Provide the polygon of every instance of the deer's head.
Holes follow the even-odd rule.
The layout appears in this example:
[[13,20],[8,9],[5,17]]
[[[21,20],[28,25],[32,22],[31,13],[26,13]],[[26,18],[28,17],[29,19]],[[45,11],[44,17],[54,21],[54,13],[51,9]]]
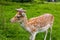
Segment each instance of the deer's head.
[[21,22],[25,16],[25,9],[24,11],[21,7],[20,9],[17,9],[17,13],[11,20],[11,22]]

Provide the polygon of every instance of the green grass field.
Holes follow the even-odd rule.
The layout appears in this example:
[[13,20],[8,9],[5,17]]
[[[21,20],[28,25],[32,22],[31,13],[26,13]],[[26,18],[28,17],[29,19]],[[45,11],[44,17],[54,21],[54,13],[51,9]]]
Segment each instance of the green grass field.
[[[41,15],[45,13],[50,13],[54,15],[55,19],[53,27],[52,36],[52,40],[60,40],[60,25],[59,27],[60,23],[60,3],[46,3],[42,4],[36,3],[18,3],[12,2],[14,3],[10,2],[0,2],[0,40],[29,40],[29,36],[30,36],[29,32],[28,32],[22,28],[21,27],[19,23],[11,23],[10,20],[16,13],[17,12],[16,9],[19,8],[24,8],[26,10],[26,14],[28,18],[28,19],[34,17]],[[45,32],[44,34],[44,32],[42,33],[38,33],[36,37],[36,40],[43,40]],[[49,32],[48,35],[47,40],[49,40]]]

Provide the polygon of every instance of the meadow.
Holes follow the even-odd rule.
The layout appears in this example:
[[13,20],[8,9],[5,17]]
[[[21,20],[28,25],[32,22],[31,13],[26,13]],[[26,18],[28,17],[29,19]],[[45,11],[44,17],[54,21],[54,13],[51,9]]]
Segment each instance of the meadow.
[[[60,40],[60,3],[59,2],[55,3],[51,2],[51,3],[46,2],[48,3],[42,3],[44,4],[38,3],[20,3],[12,2],[8,2],[4,1],[6,2],[0,2],[0,40],[29,40],[30,33],[25,30],[22,28],[21,27],[19,23],[11,23],[10,20],[16,13],[17,12],[16,9],[19,8],[24,8],[26,11],[27,18],[30,19],[30,18],[39,16],[46,13],[52,13],[50,14],[54,15],[54,19],[56,19],[54,21],[52,33],[52,40]],[[36,40],[43,40],[45,33],[45,32],[41,33],[38,33],[36,36]],[[49,34],[51,33],[48,33],[48,35],[47,40],[49,40]]]

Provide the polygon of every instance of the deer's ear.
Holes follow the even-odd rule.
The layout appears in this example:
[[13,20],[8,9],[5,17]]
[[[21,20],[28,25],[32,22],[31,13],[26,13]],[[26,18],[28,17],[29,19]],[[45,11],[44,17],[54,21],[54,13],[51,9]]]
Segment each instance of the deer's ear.
[[25,16],[25,13],[22,13],[22,16]]
[[23,8],[17,9],[15,9],[19,12],[23,12],[26,13],[26,10],[22,10],[24,9]]
[[15,10],[19,12],[21,10],[17,9]]
[[23,10],[24,13],[26,13],[26,10]]
[[15,10],[20,11],[24,9],[22,8],[20,8]]

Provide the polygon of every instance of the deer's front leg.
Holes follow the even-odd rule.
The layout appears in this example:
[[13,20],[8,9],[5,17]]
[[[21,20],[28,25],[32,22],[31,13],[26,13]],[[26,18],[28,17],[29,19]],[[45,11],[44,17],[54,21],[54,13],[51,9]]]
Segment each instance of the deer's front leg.
[[30,40],[35,40],[35,37],[37,33],[32,33],[30,37]]

